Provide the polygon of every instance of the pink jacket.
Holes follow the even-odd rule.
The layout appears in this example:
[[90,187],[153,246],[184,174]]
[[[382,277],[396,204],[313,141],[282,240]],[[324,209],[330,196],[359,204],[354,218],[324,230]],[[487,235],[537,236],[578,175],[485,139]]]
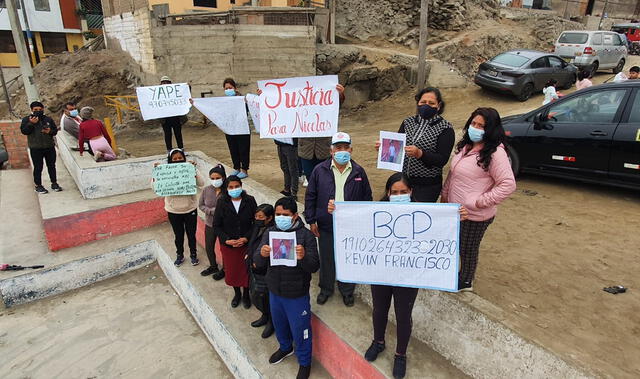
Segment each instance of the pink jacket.
[[497,205],[503,201],[516,190],[515,180],[504,145],[500,145],[493,155],[487,172],[477,164],[479,149],[475,149],[466,154],[469,150],[468,147],[456,154],[452,160],[450,170],[442,189],[442,202],[459,203],[467,209],[469,214],[469,220],[476,221],[485,221],[495,216],[497,209]]

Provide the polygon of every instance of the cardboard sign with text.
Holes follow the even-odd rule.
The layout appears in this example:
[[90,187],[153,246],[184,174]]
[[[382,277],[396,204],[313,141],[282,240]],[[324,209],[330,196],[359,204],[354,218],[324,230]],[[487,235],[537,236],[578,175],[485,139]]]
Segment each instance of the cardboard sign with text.
[[445,291],[457,291],[458,285],[459,251],[459,204],[425,203],[357,202],[336,202],[336,209],[333,214],[336,279],[343,282],[435,289]]
[[198,98],[193,99],[193,105],[210,120],[222,131],[228,135],[245,135],[250,133],[245,104],[245,98],[241,96],[226,96],[222,97]]
[[177,116],[182,116],[187,114],[191,107],[189,101],[191,95],[188,83],[179,83],[177,84],[171,84],[142,87],[137,87],[136,91],[141,113],[144,120],[149,120]]
[[338,132],[339,95],[336,89],[338,78],[335,74],[326,76],[321,76],[266,80],[258,82],[258,88],[262,90],[260,97],[260,138],[328,137]]
[[154,191],[158,196],[193,195],[197,193],[196,178],[196,173],[195,166],[190,163],[174,163],[170,164],[162,164],[154,167],[152,174]]

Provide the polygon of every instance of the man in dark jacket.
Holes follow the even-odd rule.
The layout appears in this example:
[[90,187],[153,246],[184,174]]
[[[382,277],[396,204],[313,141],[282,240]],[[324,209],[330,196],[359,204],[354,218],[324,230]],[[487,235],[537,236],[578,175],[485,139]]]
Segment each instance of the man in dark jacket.
[[[331,149],[332,159],[324,162],[315,167],[309,179],[309,185],[306,192],[304,216],[314,235],[319,238],[320,258],[320,275],[319,286],[321,291],[317,298],[317,304],[324,304],[333,293],[335,286],[335,268],[333,222],[332,217],[328,212],[328,206],[329,200],[342,201],[372,201],[372,191],[365,170],[351,159],[351,139],[348,134],[340,132],[332,136],[332,145]],[[355,284],[338,282],[338,288],[342,295],[344,304],[349,307],[354,305],[354,296]]]
[[[276,226],[270,228],[268,232],[264,233],[260,248],[254,252],[254,262],[257,269],[267,268],[266,280],[270,296],[271,315],[279,345],[279,349],[270,357],[269,362],[273,364],[278,363],[294,352],[294,345],[299,364],[298,379],[305,379],[309,377],[312,357],[311,315],[309,294],[311,275],[319,269],[319,261],[316,240],[314,236],[304,225],[297,212],[297,203],[292,197],[285,197],[278,200],[275,205],[275,216]],[[270,265],[270,259],[269,232],[295,232],[297,243],[295,249],[297,264],[294,268],[281,265],[274,266]]]
[[30,104],[32,113],[22,119],[21,126],[21,133],[27,136],[28,145],[33,166],[33,174],[35,186],[35,191],[41,194],[45,194],[49,191],[42,185],[41,176],[44,164],[43,160],[46,162],[52,190],[58,192],[63,190],[57,182],[55,163],[56,163],[56,154],[54,138],[58,131],[54,121],[49,117],[44,115],[44,106],[41,102],[35,101]]

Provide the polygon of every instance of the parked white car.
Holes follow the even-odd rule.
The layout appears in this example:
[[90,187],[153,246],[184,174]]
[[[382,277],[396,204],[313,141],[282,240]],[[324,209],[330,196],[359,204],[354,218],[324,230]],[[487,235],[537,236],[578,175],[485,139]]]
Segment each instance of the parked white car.
[[580,68],[588,70],[593,73],[599,70],[610,69],[616,74],[624,69],[624,66],[627,59],[628,52],[623,39],[617,33],[608,31],[584,31],[577,30],[562,32],[555,44],[554,52],[568,62]]

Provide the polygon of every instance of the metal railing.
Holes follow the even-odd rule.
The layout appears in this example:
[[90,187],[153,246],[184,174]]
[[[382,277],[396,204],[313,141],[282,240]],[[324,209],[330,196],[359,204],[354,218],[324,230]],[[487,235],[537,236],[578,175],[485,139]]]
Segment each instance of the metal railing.
[[123,111],[133,111],[140,112],[140,108],[138,103],[137,96],[129,95],[116,96],[110,95],[104,95],[105,105],[115,108],[117,117],[118,124],[121,124],[123,121]]

